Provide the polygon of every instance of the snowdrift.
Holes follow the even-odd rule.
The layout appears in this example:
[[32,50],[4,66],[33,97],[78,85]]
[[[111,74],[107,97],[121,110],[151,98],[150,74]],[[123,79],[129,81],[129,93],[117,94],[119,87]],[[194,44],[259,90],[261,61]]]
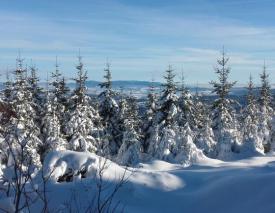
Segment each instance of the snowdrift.
[[[207,159],[199,163],[186,168],[181,165],[155,160],[145,164],[139,164],[139,168],[125,168],[107,160],[108,165],[104,173],[104,181],[108,182],[110,186],[114,186],[124,173],[127,178],[127,182],[118,191],[112,202],[120,202],[124,205],[124,212],[192,212],[197,213],[206,212],[213,213],[228,212],[273,213],[275,210],[275,204],[273,200],[275,189],[275,155],[270,155],[231,162],[225,162],[218,160]],[[94,154],[68,151],[61,151],[51,153],[47,156],[46,161],[45,171],[49,171],[55,168],[54,172],[51,173],[51,182],[48,184],[49,190],[50,205],[51,209],[66,209],[66,203],[70,202],[72,197],[77,197],[80,206],[87,206],[91,198],[95,192],[95,184],[97,177],[97,171],[104,159]],[[71,169],[75,175],[71,182],[57,182],[58,178],[68,172]],[[84,178],[76,172],[84,168],[87,172]]]

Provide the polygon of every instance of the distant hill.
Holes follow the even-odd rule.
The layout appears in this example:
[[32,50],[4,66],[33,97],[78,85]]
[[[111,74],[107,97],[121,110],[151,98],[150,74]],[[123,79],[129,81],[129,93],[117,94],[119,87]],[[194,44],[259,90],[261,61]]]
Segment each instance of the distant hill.
[[[129,80],[127,81],[119,80],[117,81],[112,81],[112,86],[117,89],[122,87],[123,88],[136,88],[149,87],[153,83],[146,81],[141,81]],[[87,87],[90,88],[95,87],[99,87],[99,84],[102,82],[96,81],[87,81],[86,84]],[[153,84],[156,88],[157,87],[161,86],[161,83],[159,82],[154,82]],[[69,87],[74,87],[75,84],[73,83],[68,83]]]
[[[146,81],[126,80],[117,80],[112,82],[113,88],[116,90],[122,89],[126,91],[128,90],[139,91],[138,93],[142,94],[146,93],[147,89],[152,85],[152,82]],[[193,93],[197,92],[205,94],[203,95],[208,95],[212,96],[211,90],[212,91],[211,85],[207,84],[203,84],[198,86],[194,85],[187,85],[187,88]],[[242,86],[237,86],[232,89],[230,94],[236,96],[242,96],[246,94],[247,92],[246,88]],[[99,86],[99,84],[102,82],[98,81],[93,81],[91,80],[86,82],[86,86],[93,91],[99,91],[101,90]],[[156,88],[157,90],[161,88],[162,84],[161,82],[154,82],[153,84]],[[75,86],[75,82],[69,82],[68,85],[72,90]],[[46,83],[45,82],[41,82],[41,86],[45,88],[46,87]],[[3,82],[0,82],[0,90],[4,89],[3,88]],[[272,91],[274,95],[275,93],[275,88],[273,87]]]

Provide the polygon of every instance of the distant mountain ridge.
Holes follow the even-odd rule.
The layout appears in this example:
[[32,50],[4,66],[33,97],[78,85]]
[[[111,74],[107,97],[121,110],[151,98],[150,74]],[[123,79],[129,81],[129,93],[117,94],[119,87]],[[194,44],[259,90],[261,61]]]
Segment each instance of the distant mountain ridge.
[[[112,81],[112,87],[116,90],[122,89],[127,91],[132,89],[135,90],[146,91],[149,86],[154,85],[158,91],[158,89],[160,89],[163,83],[161,82],[152,82],[148,81],[128,80],[116,80]],[[212,89],[211,85],[207,84],[192,85],[192,84],[188,85],[187,83],[186,87],[193,93],[197,91],[206,94],[210,95],[212,90]],[[240,96],[247,94],[247,89],[242,85],[238,85],[240,86],[233,87],[230,94]],[[86,86],[89,88],[93,89],[100,90],[100,86],[99,85],[103,82],[99,81],[90,80],[86,82]],[[72,89],[75,87],[75,83],[70,81],[69,83],[68,81],[68,86]],[[3,82],[0,82],[0,89],[4,89],[4,85]],[[46,87],[46,82],[42,82],[39,84],[43,87]],[[273,95],[275,92],[274,85],[273,85],[272,89]]]
[[[148,81],[144,81],[130,80],[115,80],[117,81],[112,81],[112,86],[115,88],[126,87],[124,88],[139,87],[149,87],[151,85],[155,85],[153,86],[157,87],[161,86],[162,83],[158,82],[153,82],[153,83]],[[86,86],[89,88],[90,87],[99,87],[99,84],[103,82],[90,80],[86,82]],[[68,84],[71,88],[72,87],[75,85],[73,82],[69,82]]]

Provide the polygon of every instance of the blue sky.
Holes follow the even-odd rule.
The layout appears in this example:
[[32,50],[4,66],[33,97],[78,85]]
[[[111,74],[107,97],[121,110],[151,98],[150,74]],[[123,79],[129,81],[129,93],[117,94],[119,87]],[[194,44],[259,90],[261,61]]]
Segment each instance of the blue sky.
[[79,47],[91,80],[102,80],[103,71],[107,58],[111,65],[114,80],[149,80],[153,77],[156,81],[161,81],[163,74],[168,64],[172,64],[177,73],[183,71],[189,84],[206,83],[216,78],[213,70],[223,45],[231,59],[230,64],[232,69],[231,80],[237,80],[240,84],[247,82],[250,72],[254,77],[257,83],[265,59],[271,79],[275,79],[275,1],[271,0],[155,0],[65,0],[49,0],[45,1],[29,0],[15,0],[11,1],[0,1],[0,60],[1,74],[14,68],[19,48],[26,64],[35,63],[39,69],[39,73],[42,79],[46,79],[47,73],[54,69],[55,59],[57,55],[61,70],[67,78],[71,78],[75,72],[74,66],[77,62],[77,58]]

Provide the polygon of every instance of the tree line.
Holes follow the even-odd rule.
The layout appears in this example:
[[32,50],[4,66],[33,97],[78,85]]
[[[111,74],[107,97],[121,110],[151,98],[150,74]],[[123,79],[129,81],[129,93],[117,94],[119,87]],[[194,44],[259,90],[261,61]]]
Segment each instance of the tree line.
[[92,152],[112,160],[122,165],[133,166],[142,161],[154,158],[185,165],[189,165],[205,156],[225,160],[229,160],[239,155],[249,156],[262,155],[275,149],[274,143],[275,137],[274,111],[272,103],[272,93],[265,65],[260,76],[261,80],[260,95],[256,95],[252,77],[250,76],[247,87],[246,104],[237,113],[236,106],[236,101],[230,98],[229,94],[232,88],[236,83],[229,80],[230,68],[228,64],[229,59],[223,50],[215,69],[217,80],[211,82],[216,99],[211,103],[204,101],[203,96],[197,92],[194,96],[186,87],[183,78],[180,87],[175,81],[175,73],[171,65],[165,72],[163,90],[158,93],[153,84],[148,90],[145,113],[141,114],[136,97],[115,91],[112,87],[112,80],[110,64],[106,64],[104,80],[100,85],[102,92],[96,97],[88,95],[86,84],[87,78],[87,72],[79,55],[76,68],[75,89],[70,91],[57,63],[46,88],[41,88],[35,65],[25,69],[23,58],[17,58],[17,68],[12,74],[12,79],[8,75],[1,96],[1,141],[0,145],[1,155],[1,162],[6,168],[13,167],[18,160],[23,170],[24,165],[33,170],[40,168],[46,155],[53,150],[70,150],[82,152]]

